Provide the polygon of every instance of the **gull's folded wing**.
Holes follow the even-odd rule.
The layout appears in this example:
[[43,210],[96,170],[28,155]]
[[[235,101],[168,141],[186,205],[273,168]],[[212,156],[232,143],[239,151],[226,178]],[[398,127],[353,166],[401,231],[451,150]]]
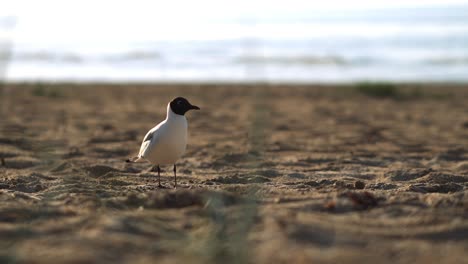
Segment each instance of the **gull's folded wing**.
[[145,157],[149,150],[150,146],[153,146],[158,140],[158,127],[155,128],[150,130],[145,136],[142,142],[139,153],[138,157]]

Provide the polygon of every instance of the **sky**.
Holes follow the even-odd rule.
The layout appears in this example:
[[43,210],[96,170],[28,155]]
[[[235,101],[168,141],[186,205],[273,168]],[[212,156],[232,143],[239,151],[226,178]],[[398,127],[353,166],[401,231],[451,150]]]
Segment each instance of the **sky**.
[[73,1],[55,0],[28,1],[24,0],[0,0],[0,38],[13,39],[18,42],[37,42],[43,40],[59,40],[78,41],[82,39],[105,40],[118,40],[124,37],[128,39],[144,39],[143,32],[151,32],[153,36],[160,36],[177,38],[183,36],[190,38],[190,34],[199,34],[189,28],[202,23],[212,25],[210,30],[212,35],[226,34],[226,31],[234,32],[238,29],[227,26],[226,21],[251,23],[256,23],[266,18],[306,17],[311,14],[320,15],[320,12],[348,12],[370,9],[406,8],[445,5],[468,4],[468,0],[436,0],[416,1],[394,0],[344,0],[310,1],[291,0],[285,1],[263,0],[243,0],[231,1],[209,0],[186,1],[176,0],[167,1],[149,0],[116,0],[112,1],[102,0],[98,1],[90,0]]
[[123,14],[136,11],[140,12],[144,15],[151,14],[156,14],[161,15],[164,19],[172,17],[176,14],[192,17],[200,17],[204,14],[220,13],[224,15],[228,14],[246,12],[250,11],[267,13],[274,12],[294,12],[303,10],[308,11],[319,9],[326,9],[343,10],[369,8],[408,7],[420,7],[425,6],[467,3],[467,0],[364,0],[329,0],[325,1],[303,0],[276,1],[272,0],[242,0],[232,1],[210,0],[185,1],[179,0],[168,1],[162,0],[113,0],[115,1],[103,0],[96,1],[90,0],[75,1],[55,0],[44,0],[40,1],[28,0],[0,0],[1,11],[0,15],[10,14],[10,15],[43,17],[48,14],[79,16],[86,13],[100,16],[106,14]]
[[25,21],[33,20],[37,23],[58,23],[58,21],[75,21],[75,23],[86,23],[86,21],[100,22],[113,21],[126,17],[130,17],[135,20],[142,21],[146,19],[166,21],[208,20],[219,18],[246,16],[261,16],[265,14],[274,15],[288,15],[309,13],[321,10],[354,10],[380,8],[411,7],[422,7],[438,5],[468,4],[468,0],[417,0],[410,1],[406,0],[329,0],[325,1],[301,0],[276,1],[272,0],[243,0],[231,1],[209,0],[186,1],[176,0],[169,1],[163,0],[116,0],[112,1],[106,0],[95,1],[91,0],[72,1],[58,0],[43,0],[39,1],[27,0],[0,0],[0,16],[12,16]]

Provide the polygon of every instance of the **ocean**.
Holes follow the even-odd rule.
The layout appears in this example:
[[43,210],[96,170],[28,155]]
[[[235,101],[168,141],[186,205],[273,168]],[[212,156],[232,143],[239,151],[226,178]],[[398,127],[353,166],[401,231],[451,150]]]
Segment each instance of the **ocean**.
[[[48,33],[44,25],[35,31],[33,20],[27,28],[19,18],[12,27],[3,23],[3,31],[0,76],[9,81],[136,82],[256,82],[341,83],[363,81],[424,82],[468,82],[468,5],[381,9],[301,13],[296,16],[282,16],[254,15],[224,18],[218,16],[212,20],[174,24],[148,20],[143,27],[134,22],[130,27],[121,26],[133,17],[123,17],[123,22],[114,27],[111,23],[107,25],[115,33],[106,38],[106,27],[100,27],[91,34],[77,33],[81,30],[88,31],[95,25],[78,26],[69,29],[70,34]],[[36,34],[24,33],[22,27]]]

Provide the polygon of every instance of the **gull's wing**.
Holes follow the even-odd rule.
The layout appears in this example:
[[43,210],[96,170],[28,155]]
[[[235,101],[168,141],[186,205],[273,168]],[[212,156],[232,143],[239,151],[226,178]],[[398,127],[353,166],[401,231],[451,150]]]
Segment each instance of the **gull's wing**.
[[145,136],[142,142],[139,153],[138,157],[145,157],[145,155],[150,147],[155,145],[159,140],[158,134],[158,130],[161,125],[160,123],[159,125],[150,130]]

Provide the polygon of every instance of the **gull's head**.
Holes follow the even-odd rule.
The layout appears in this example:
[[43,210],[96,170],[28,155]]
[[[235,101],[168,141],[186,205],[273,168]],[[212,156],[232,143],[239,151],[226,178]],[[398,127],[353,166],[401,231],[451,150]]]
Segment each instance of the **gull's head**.
[[179,115],[184,115],[187,111],[192,110],[199,110],[201,109],[197,106],[193,105],[186,99],[182,97],[178,97],[174,99],[169,103],[172,112]]

